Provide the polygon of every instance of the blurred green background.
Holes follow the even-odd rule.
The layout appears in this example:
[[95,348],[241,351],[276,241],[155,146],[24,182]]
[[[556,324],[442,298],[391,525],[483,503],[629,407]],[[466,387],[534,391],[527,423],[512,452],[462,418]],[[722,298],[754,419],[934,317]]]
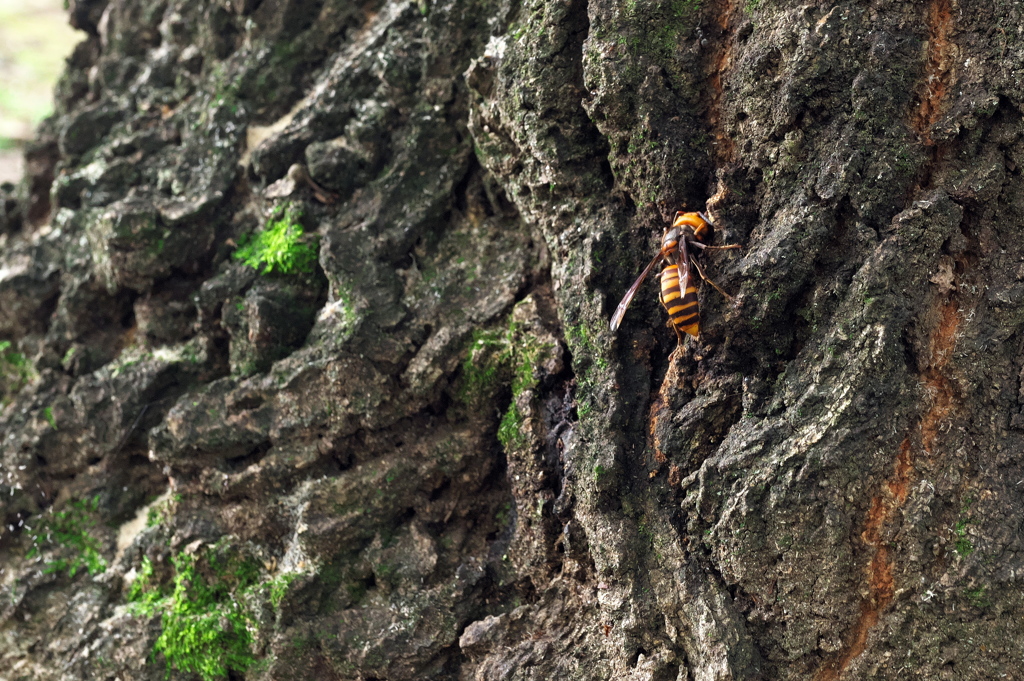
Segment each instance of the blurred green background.
[[65,58],[85,35],[69,27],[63,0],[0,0],[0,182],[16,182],[22,175],[21,157],[23,144],[31,138],[34,128],[53,108],[52,91],[63,66]]

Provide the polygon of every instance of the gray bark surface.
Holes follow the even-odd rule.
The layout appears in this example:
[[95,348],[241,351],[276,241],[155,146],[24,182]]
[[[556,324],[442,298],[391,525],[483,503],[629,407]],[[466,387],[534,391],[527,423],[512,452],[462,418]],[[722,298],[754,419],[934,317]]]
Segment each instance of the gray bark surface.
[[[28,151],[24,182],[0,188],[0,342],[0,466],[0,679],[478,679],[784,680],[1024,678],[1024,239],[1024,125],[1024,8],[1007,0],[799,4],[761,1],[393,0],[73,0],[70,21],[87,32],[57,88],[57,109]],[[607,331],[611,310],[660,245],[660,233],[676,210],[710,211],[720,243],[744,248],[700,255],[707,272],[732,298],[701,285],[702,336],[678,348],[652,280],[641,288],[618,333]],[[261,272],[231,256],[240,245],[281,219],[301,223],[318,263],[308,272]]]

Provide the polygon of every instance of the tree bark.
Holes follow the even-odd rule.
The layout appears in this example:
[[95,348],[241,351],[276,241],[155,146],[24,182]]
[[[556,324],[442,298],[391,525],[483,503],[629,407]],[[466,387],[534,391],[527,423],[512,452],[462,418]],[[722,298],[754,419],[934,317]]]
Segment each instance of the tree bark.
[[[754,0],[592,1],[344,0],[82,0],[71,7],[74,24],[87,31],[57,89],[57,109],[27,153],[27,179],[0,195],[0,361],[0,590],[0,679],[552,679],[988,679],[1024,677],[1024,546],[1024,247],[1022,7],[1007,0],[792,4]],[[700,285],[701,336],[678,346],[652,282],[643,285],[616,334],[607,322],[621,295],[659,248],[661,233],[676,210],[708,211],[719,243],[743,248],[699,254],[703,269],[730,297]],[[245,264],[237,247],[293,226],[306,233],[282,258],[318,248],[315,268]]]

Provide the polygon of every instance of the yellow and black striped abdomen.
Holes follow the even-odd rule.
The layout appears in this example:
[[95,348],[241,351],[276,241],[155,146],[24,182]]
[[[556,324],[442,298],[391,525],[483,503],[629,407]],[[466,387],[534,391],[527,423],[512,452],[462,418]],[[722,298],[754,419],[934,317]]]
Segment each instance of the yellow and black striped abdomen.
[[662,302],[668,312],[672,325],[678,330],[695,337],[699,335],[699,315],[697,295],[697,290],[692,281],[688,269],[684,267],[682,281],[680,281],[680,269],[678,265],[672,264],[666,266],[661,274],[661,294]]

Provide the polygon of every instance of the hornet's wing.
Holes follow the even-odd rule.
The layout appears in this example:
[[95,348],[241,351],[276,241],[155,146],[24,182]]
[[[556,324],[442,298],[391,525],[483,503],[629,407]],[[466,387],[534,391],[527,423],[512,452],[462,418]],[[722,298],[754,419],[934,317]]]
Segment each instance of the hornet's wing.
[[642,272],[637,279],[628,290],[617,307],[611,319],[610,326],[611,331],[615,331],[619,326],[626,311],[640,286],[653,269],[664,257],[664,253],[659,252]]

